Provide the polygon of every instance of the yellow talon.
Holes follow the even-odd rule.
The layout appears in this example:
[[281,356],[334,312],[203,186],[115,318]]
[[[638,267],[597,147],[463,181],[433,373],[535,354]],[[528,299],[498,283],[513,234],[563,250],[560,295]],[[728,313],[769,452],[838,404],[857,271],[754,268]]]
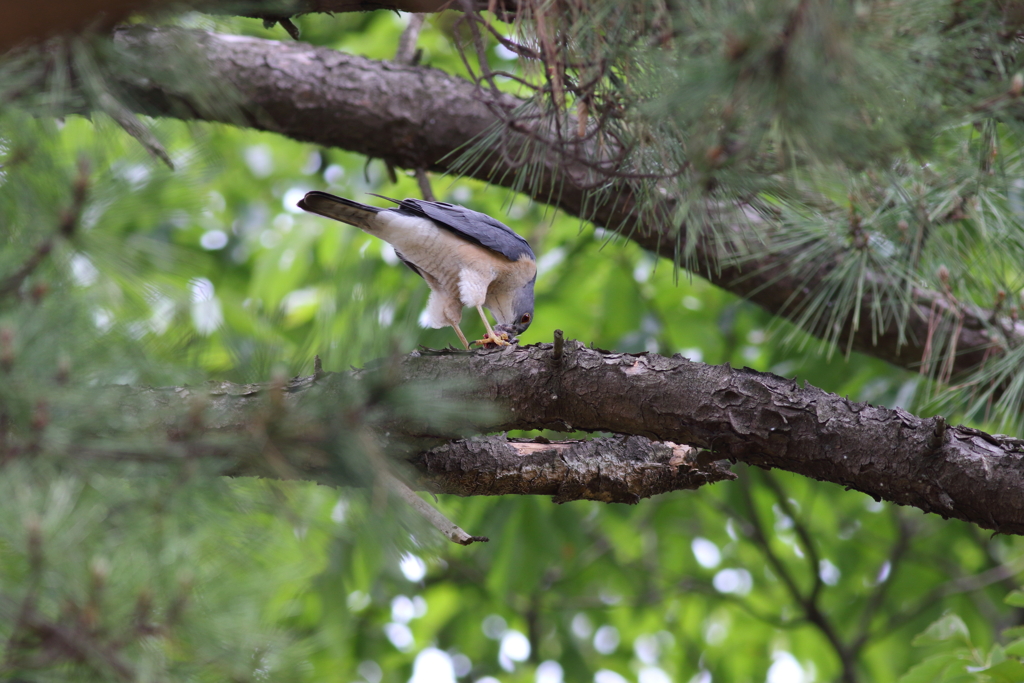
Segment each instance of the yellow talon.
[[484,338],[479,340],[475,340],[471,343],[481,345],[486,349],[490,343],[499,347],[502,346],[509,345],[509,334],[502,332],[500,335],[491,331],[484,335]]

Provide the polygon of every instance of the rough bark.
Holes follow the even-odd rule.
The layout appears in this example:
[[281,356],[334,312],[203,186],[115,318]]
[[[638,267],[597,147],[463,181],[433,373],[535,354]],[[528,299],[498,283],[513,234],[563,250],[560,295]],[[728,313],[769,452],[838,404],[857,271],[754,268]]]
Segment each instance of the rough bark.
[[[355,151],[399,167],[448,172],[459,150],[498,123],[495,108],[509,112],[522,102],[511,96],[483,92],[470,82],[431,68],[375,61],[308,45],[196,32],[138,29],[118,32],[118,44],[142,63],[167,63],[180,53],[183,40],[200,46],[204,68],[215,82],[231,83],[238,91],[246,111],[216,109],[154,79],[139,79],[129,87],[139,110],[150,115],[205,119],[245,125],[308,142]],[[938,292],[916,289],[902,336],[895,320],[882,330],[873,330],[870,301],[862,301],[851,348],[913,370],[926,361],[943,362],[942,358],[929,357],[928,344],[940,320],[957,331],[946,376],[957,382],[982,363],[1003,354],[1004,346],[1024,343],[1024,323],[997,317],[992,311],[957,303]],[[713,247],[702,243],[695,245],[698,273],[717,285],[754,302],[774,314],[794,319],[836,263],[818,264],[812,269],[792,273],[793,253],[769,253],[737,265],[723,265]],[[585,188],[591,177],[591,171],[558,158],[549,158],[536,181],[535,198],[552,203],[568,213],[614,229],[653,252],[670,259],[677,259],[676,226],[637,224],[631,213],[635,200],[627,186],[609,194],[616,199],[603,204],[588,203]],[[513,182],[514,170],[496,148],[472,173],[481,180],[507,186]],[[665,198],[665,215],[671,215],[672,197]],[[736,225],[723,228],[743,232],[748,226]],[[872,276],[882,281],[886,274],[876,273]]]
[[[639,497],[727,478],[731,475],[714,463],[725,460],[781,469],[865,492],[876,498],[967,521],[1004,533],[1024,533],[1024,440],[948,424],[940,417],[923,419],[902,411],[853,402],[813,387],[767,373],[692,362],[679,356],[609,353],[568,341],[557,360],[550,344],[472,352],[417,352],[405,357],[388,373],[395,382],[435,388],[431,403],[488,399],[501,409],[501,414],[476,427],[478,432],[542,429],[610,432],[647,441],[602,440],[577,448],[576,455],[552,453],[567,446],[531,446],[539,451],[527,455],[497,438],[467,443],[451,439],[451,432],[397,421],[382,426],[393,441],[400,433],[437,449],[413,456],[425,488],[460,495],[523,493],[551,495],[558,501],[581,499],[635,502]],[[219,383],[202,388],[131,391],[125,402],[135,406],[158,399],[164,412],[194,412],[197,398],[201,397],[208,428],[251,431],[252,421],[267,412],[268,386]],[[373,371],[357,370],[349,373],[298,379],[277,392],[283,407],[295,405],[313,386],[324,386],[323,401],[349,381],[370,381]],[[330,462],[305,461],[295,465],[311,478],[330,470]],[[688,444],[704,450],[696,455],[659,444]],[[250,472],[259,465],[253,459],[237,471]],[[306,425],[303,434],[317,434],[317,429]]]
[[431,491],[465,496],[484,495],[550,495],[556,504],[577,500],[591,500],[609,503],[637,503],[640,499],[675,490],[693,490],[710,483],[736,477],[718,463],[699,460],[697,449],[668,442],[654,442],[642,437],[605,438],[566,442],[527,442],[493,436],[453,441],[419,455],[412,460],[419,470],[421,484]]
[[[186,9],[191,8],[213,13],[236,12],[243,7],[245,16],[277,21],[307,13],[334,13],[383,10],[423,13],[439,12],[445,9],[463,10],[464,4],[447,0],[248,0],[243,4],[218,0],[74,0],[40,0],[36,3],[12,2],[5,6],[4,22],[0,22],[0,55],[21,44],[42,40],[54,36],[78,33],[88,28],[106,30],[136,13],[158,11],[170,8]],[[514,12],[514,1],[500,0],[494,6],[505,11]],[[488,8],[488,1],[474,0],[473,6],[481,10]]]

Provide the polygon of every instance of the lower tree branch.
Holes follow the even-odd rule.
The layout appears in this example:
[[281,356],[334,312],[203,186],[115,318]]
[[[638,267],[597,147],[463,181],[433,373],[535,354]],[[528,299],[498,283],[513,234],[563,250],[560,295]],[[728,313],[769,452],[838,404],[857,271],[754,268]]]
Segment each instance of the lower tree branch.
[[566,442],[532,442],[509,440],[502,436],[491,436],[450,442],[417,456],[413,461],[421,473],[421,482],[430,490],[463,496],[516,494],[525,495],[551,495],[554,503],[582,500],[635,504],[642,498],[676,490],[691,489],[737,476],[715,462],[699,462],[697,449],[670,443],[653,442],[643,437],[605,438]]
[[[969,522],[1004,533],[1024,533],[1024,440],[946,424],[941,417],[924,419],[901,411],[859,403],[768,373],[691,362],[685,358],[612,353],[588,348],[576,341],[565,341],[561,360],[554,360],[552,344],[474,352],[426,351],[407,355],[387,374],[400,384],[415,385],[430,393],[419,399],[429,405],[488,401],[501,411],[476,426],[477,433],[541,429],[613,433],[703,448],[695,457],[663,446],[602,441],[560,454],[544,447],[526,459],[492,439],[479,444],[452,443],[453,430],[396,418],[381,424],[380,433],[391,434],[390,453],[414,438],[420,452],[448,443],[445,449],[412,457],[427,489],[464,495],[535,493],[554,496],[557,501],[576,499],[636,501],[637,497],[730,477],[713,461],[740,461],[766,469],[777,468],[862,491],[874,497]],[[182,415],[194,412],[197,395],[204,401],[205,430],[251,432],[253,419],[267,422],[268,404],[278,411],[294,410],[315,386],[324,392],[316,401],[328,402],[352,382],[371,382],[375,370],[296,379],[286,387],[217,383],[202,389],[127,389],[122,404],[136,409],[150,402],[170,411],[177,401]],[[329,481],[332,464],[319,455],[290,463],[303,476]],[[298,438],[314,441],[327,427],[301,423]],[[262,472],[258,458],[237,462],[234,473]],[[578,463],[582,453],[600,465]],[[293,417],[283,411],[275,420],[286,423]],[[636,455],[649,447],[651,456]]]

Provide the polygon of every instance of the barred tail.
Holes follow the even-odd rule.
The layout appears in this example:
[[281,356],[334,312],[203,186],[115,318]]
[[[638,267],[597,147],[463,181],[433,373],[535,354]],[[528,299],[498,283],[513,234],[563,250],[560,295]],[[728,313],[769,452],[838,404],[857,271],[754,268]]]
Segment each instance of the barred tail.
[[311,191],[306,194],[303,199],[298,202],[298,207],[306,211],[349,224],[371,232],[370,227],[375,215],[385,209],[362,204],[349,199],[318,191]]

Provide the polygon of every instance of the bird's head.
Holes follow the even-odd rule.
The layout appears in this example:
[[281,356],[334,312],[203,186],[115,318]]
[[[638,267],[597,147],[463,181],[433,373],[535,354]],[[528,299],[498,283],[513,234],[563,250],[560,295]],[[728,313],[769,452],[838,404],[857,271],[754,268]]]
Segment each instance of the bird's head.
[[494,329],[498,334],[507,333],[511,339],[525,332],[533,321],[534,305],[534,289],[535,277],[513,294],[512,317],[507,320],[499,320]]

